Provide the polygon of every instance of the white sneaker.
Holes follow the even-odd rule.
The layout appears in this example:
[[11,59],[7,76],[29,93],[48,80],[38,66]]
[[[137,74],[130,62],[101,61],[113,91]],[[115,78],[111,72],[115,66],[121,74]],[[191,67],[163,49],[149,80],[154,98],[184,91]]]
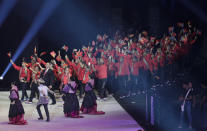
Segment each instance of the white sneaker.
[[106,99],[108,98],[103,98],[104,101],[108,100]]
[[100,100],[102,98],[98,97],[97,96],[97,100]]
[[26,104],[31,104],[33,103],[29,101],[25,101]]
[[178,126],[179,129],[183,128],[181,127],[183,126]]

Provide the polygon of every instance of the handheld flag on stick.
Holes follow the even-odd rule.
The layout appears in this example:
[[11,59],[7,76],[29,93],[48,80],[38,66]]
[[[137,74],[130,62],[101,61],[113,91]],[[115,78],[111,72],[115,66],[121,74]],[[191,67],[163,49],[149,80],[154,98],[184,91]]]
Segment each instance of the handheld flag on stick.
[[172,26],[168,28],[169,33],[170,32],[173,32],[174,31],[174,27]]
[[11,57],[11,52],[8,52],[7,55],[10,59]]
[[184,27],[184,23],[180,22],[178,22],[177,25],[178,26],[182,28]]
[[46,54],[46,52],[43,52],[39,55],[42,56]]
[[55,51],[51,51],[53,52],[50,52],[50,54],[54,59],[56,55]]
[[123,39],[126,41],[130,40],[126,37]]
[[34,52],[35,55],[37,53],[37,49],[35,45]]
[[130,34],[129,36],[130,38],[134,37],[134,34]]
[[92,42],[92,46],[96,46],[94,45],[96,44],[94,40]]
[[68,50],[68,46],[65,45],[61,48],[67,52]]

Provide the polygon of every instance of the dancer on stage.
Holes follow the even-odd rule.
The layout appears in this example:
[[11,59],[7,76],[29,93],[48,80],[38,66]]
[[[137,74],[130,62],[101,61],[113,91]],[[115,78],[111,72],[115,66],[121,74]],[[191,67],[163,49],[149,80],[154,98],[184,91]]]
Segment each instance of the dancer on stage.
[[[42,68],[40,64],[39,65],[40,67],[36,66],[34,67],[34,71],[31,67],[30,69],[32,72],[32,80],[30,85],[31,89],[31,92],[30,97],[28,103],[31,104],[33,100],[33,99],[35,96],[36,93],[39,99],[39,96],[38,85],[37,81],[40,77],[41,72]],[[41,71],[40,69],[41,68]]]
[[85,94],[82,105],[80,110],[84,113],[83,114],[99,115],[105,114],[105,112],[101,111],[97,111],[97,105],[96,101],[97,99],[95,94],[93,90],[94,84],[94,77],[92,73],[90,76],[89,74],[89,79],[85,87]]
[[[52,88],[54,82],[54,79],[55,75],[54,77],[54,72],[53,72],[51,63],[46,63],[46,67],[44,71],[42,71],[41,75],[41,79],[42,77],[45,82],[45,84],[49,89],[53,89]],[[48,94],[49,96],[52,100],[52,101],[51,105],[55,105],[56,103],[55,95],[49,92]]]
[[37,109],[39,116],[38,120],[43,120],[43,118],[40,108],[43,104],[45,111],[47,117],[46,122],[49,122],[50,120],[50,118],[48,108],[49,99],[48,97],[48,93],[49,91],[52,95],[54,92],[50,90],[46,85],[45,87],[45,81],[43,79],[39,79],[38,82],[39,85],[38,88],[40,94],[39,95],[39,99],[36,109],[37,107]]
[[107,79],[107,65],[108,64],[104,63],[104,59],[102,58],[100,58],[97,65],[94,66],[96,67],[92,66],[94,73],[95,71],[98,79],[98,91],[100,99],[106,100],[107,98],[106,87],[105,87]]
[[24,109],[22,105],[20,100],[19,99],[18,89],[16,85],[14,84],[16,83],[11,83],[11,88],[10,95],[9,97],[11,101],[10,105],[9,114],[9,124],[22,125],[28,124],[27,123],[26,119],[25,121],[24,118],[24,113],[25,115]]
[[[77,86],[74,80],[72,79],[74,78],[70,78],[69,77],[68,82],[64,87],[63,90],[64,96],[63,94],[64,106],[63,104],[64,109],[63,111],[65,115],[65,117],[78,118],[83,118],[83,116],[79,116],[80,106],[79,108],[79,103],[76,93],[76,89],[77,91],[76,86]],[[66,69],[67,71],[67,68]]]
[[28,100],[28,96],[26,91],[27,85],[27,84],[30,80],[30,71],[27,67],[25,62],[23,60],[22,65],[22,67],[18,66],[11,60],[10,61],[15,69],[19,71],[19,77],[20,83],[22,90],[22,94],[21,101],[24,101],[24,97],[26,97],[26,101]]

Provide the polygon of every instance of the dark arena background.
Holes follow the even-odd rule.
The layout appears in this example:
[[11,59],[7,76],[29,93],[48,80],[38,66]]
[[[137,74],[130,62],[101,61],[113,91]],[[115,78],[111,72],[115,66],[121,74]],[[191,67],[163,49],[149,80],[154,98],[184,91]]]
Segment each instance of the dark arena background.
[[[205,0],[0,0],[0,42],[1,44],[0,53],[0,131],[24,131],[47,130],[53,131],[57,130],[64,131],[68,130],[81,131],[190,131],[207,131],[207,39],[207,1]],[[44,62],[50,63],[52,71],[53,79],[51,88],[48,84],[44,84],[53,91],[56,102],[50,100],[48,107],[50,115],[49,123],[38,120],[38,113],[36,107],[40,101],[34,91],[38,92],[39,86],[33,86],[35,78],[38,84],[40,79],[45,77],[44,72],[47,72],[47,66]],[[67,106],[72,107],[77,97],[80,106],[77,111],[81,113],[75,117],[65,113],[67,101],[73,102]],[[72,81],[76,82],[74,98],[65,99],[69,93],[64,93],[64,89]],[[18,88],[19,97],[13,100],[11,96],[13,96],[11,84],[13,81]],[[24,118],[28,123],[21,123],[18,112],[21,105],[23,105],[24,111]],[[94,105],[85,112],[81,109],[84,104],[90,101],[89,97]],[[96,94],[91,98],[87,94],[89,86],[92,86],[92,92]],[[70,79],[64,82],[68,74]],[[22,66],[22,61],[26,67],[25,70]],[[24,69],[26,76],[21,75]],[[39,71],[34,70],[37,65]],[[17,117],[10,117],[16,113]],[[25,94],[25,88],[28,95],[28,98]],[[90,111],[89,109],[95,110],[95,113]],[[22,98],[22,92],[26,98]],[[65,73],[68,68],[69,73]],[[91,85],[93,79],[95,83]],[[24,126],[19,126],[22,124],[27,124]],[[23,79],[24,83],[19,81]],[[35,75],[38,73],[42,75]]]

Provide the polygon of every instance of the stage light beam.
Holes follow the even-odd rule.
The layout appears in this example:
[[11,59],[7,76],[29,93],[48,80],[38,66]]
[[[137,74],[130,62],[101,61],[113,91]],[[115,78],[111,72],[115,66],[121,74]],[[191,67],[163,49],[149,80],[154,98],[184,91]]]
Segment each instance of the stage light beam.
[[[36,17],[35,17],[33,22],[31,26],[25,36],[21,42],[14,55],[12,58],[12,59],[15,63],[16,60],[22,52],[27,46],[28,44],[31,40],[36,34],[39,30],[41,27],[51,15],[54,10],[55,10],[57,6],[61,1],[62,0],[46,0],[38,13]],[[3,78],[11,67],[12,65],[10,62],[4,71],[2,75]]]
[[1,75],[0,80],[3,80],[3,77]]
[[194,5],[191,1],[187,0],[179,0],[180,3],[184,5],[184,6],[190,10],[196,15],[204,22],[205,22],[206,25],[207,23],[207,16],[205,12],[199,8]]
[[0,6],[0,27],[1,27],[3,23],[8,16],[11,11],[16,4],[17,2],[17,0],[3,0]]

